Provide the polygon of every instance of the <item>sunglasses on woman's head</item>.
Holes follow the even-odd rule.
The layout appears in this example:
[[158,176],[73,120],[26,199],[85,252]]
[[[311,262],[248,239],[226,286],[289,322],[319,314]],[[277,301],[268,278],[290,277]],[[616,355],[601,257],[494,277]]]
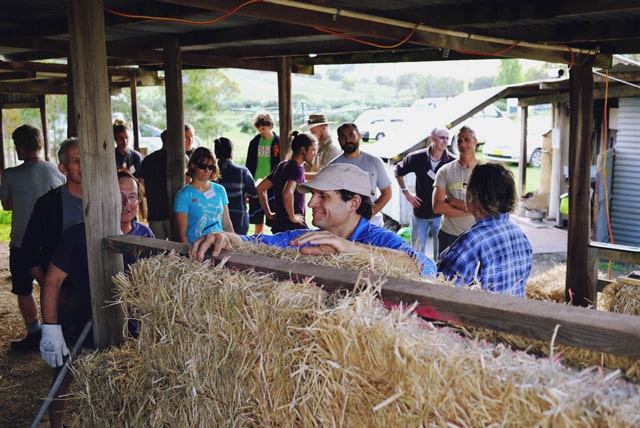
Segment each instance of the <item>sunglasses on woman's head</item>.
[[215,165],[213,164],[210,165],[202,163],[196,163],[196,166],[200,169],[204,170],[205,169],[212,171],[215,169]]

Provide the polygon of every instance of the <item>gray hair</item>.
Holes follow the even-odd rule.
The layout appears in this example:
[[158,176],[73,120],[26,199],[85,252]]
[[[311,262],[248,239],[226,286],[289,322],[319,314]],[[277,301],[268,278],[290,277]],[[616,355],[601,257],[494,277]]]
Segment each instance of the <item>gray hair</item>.
[[73,146],[79,147],[79,142],[77,137],[70,137],[61,143],[57,153],[59,164],[66,164],[68,161],[67,156],[70,149]]

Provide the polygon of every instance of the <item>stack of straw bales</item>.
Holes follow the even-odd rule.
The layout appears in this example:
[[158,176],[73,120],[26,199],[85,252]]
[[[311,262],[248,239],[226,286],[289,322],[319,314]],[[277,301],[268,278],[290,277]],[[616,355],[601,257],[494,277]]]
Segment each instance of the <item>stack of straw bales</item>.
[[276,282],[268,276],[249,272],[238,272],[171,256],[156,256],[133,264],[131,276],[120,275],[116,280],[122,301],[139,309],[141,328],[140,340],[131,340],[122,348],[86,355],[76,365],[81,426],[404,426],[639,426],[640,395],[637,386],[620,378],[619,372],[591,369],[576,371],[553,361],[478,340],[467,339],[447,328],[438,328],[400,310],[387,311],[376,297],[379,284],[362,284],[362,291],[350,296],[330,296],[311,283]]

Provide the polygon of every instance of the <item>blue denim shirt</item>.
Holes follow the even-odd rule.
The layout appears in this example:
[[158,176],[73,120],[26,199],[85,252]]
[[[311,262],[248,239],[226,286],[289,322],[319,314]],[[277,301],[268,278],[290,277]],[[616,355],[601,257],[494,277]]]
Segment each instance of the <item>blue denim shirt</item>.
[[[421,252],[413,248],[403,239],[394,233],[383,228],[372,224],[362,217],[349,239],[350,241],[368,245],[399,250],[404,252],[416,260],[421,269],[423,275],[435,275],[437,270],[435,263]],[[291,247],[290,242],[302,234],[321,229],[300,229],[282,232],[271,235],[266,235],[240,236],[245,241],[249,241],[271,245],[282,248]]]

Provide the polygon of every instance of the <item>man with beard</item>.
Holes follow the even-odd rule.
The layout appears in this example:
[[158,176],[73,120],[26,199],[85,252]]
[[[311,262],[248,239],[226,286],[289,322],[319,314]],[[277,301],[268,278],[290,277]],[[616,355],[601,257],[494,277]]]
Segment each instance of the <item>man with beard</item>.
[[[389,201],[392,195],[391,180],[381,159],[378,157],[361,151],[360,148],[361,135],[355,123],[348,122],[340,125],[337,130],[338,138],[343,154],[334,159],[330,164],[341,163],[353,164],[368,173],[371,184],[371,192],[370,196],[373,203],[373,215],[371,219],[371,223],[379,226],[383,226],[383,220],[381,210]],[[381,192],[376,199],[376,187]]]

